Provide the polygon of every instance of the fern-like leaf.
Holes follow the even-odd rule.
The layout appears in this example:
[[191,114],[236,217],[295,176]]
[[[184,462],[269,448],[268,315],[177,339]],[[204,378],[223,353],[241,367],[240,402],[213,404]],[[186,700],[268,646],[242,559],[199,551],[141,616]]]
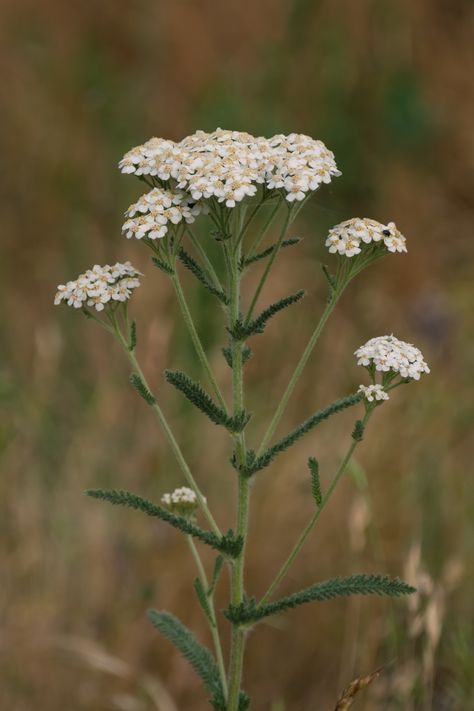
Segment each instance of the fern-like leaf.
[[373,594],[381,596],[397,597],[416,592],[414,588],[398,578],[392,579],[385,575],[367,574],[339,577],[319,583],[272,603],[259,606],[254,599],[247,600],[238,605],[231,605],[224,611],[224,615],[234,624],[241,625],[251,624],[271,615],[291,609],[310,602],[330,600],[339,597],[345,597],[355,595],[366,595]]
[[137,333],[136,322],[132,321],[130,328],[129,344],[128,349],[131,353],[135,350],[137,343]]
[[176,617],[167,611],[148,610],[148,616],[154,627],[178,649],[204,683],[204,685],[211,695],[211,699],[214,709],[225,710],[225,700],[220,680],[217,664],[209,650],[198,642],[189,629]]
[[319,473],[319,462],[313,457],[308,458],[308,467],[310,472],[311,480],[311,488],[312,494],[317,506],[320,507],[322,502],[322,498],[321,485]]
[[229,416],[223,409],[216,405],[209,395],[203,390],[200,384],[192,380],[186,375],[180,371],[175,371],[165,370],[165,376],[166,380],[180,391],[193,404],[211,420],[214,424],[223,426],[231,432],[236,433],[242,432],[251,416],[244,412],[237,413],[236,415]]
[[[278,245],[274,244],[269,247],[253,256],[248,257],[244,257],[241,259],[240,268],[243,269],[251,264],[259,261],[269,256],[273,253],[277,246]],[[280,248],[284,248],[296,245],[300,243],[301,238],[291,238],[283,241]]]
[[223,303],[227,305],[229,302],[228,296],[220,289],[215,287],[210,278],[203,268],[195,261],[193,257],[182,248],[180,248],[178,255],[183,264],[211,294],[215,296]]
[[85,494],[93,498],[103,500],[115,505],[121,505],[141,511],[149,516],[158,518],[168,523],[185,534],[190,535],[230,558],[238,556],[242,548],[242,537],[236,537],[231,530],[221,538],[212,532],[204,530],[186,518],[175,514],[163,507],[159,506],[144,498],[126,490],[104,489],[91,489],[85,491]]
[[147,387],[138,373],[133,372],[130,376],[130,381],[133,386],[144,400],[152,407],[156,402],[154,395],[150,391]]
[[[229,347],[222,348],[222,352],[227,363],[230,368],[233,368],[233,362],[232,349]],[[252,351],[250,347],[243,345],[242,348],[242,365],[245,365],[252,355]]]
[[152,260],[153,264],[159,269],[165,273],[169,275],[173,275],[174,271],[172,267],[159,258],[153,255]]
[[289,448],[313,428],[332,415],[358,403],[362,398],[361,394],[357,393],[338,400],[327,407],[318,411],[290,433],[281,439],[258,457],[251,450],[247,452],[247,460],[244,465],[239,465],[234,454],[231,460],[231,464],[243,474],[247,476],[251,476],[257,472],[265,468],[281,453]]
[[263,333],[268,321],[279,312],[302,299],[305,294],[304,290],[300,290],[294,294],[287,296],[272,304],[257,317],[247,322],[239,319],[234,323],[232,327],[227,329],[231,336],[238,341],[242,341],[253,335]]
[[361,420],[357,420],[355,424],[354,429],[351,436],[357,442],[358,442],[362,441],[364,433],[365,428],[364,424]]

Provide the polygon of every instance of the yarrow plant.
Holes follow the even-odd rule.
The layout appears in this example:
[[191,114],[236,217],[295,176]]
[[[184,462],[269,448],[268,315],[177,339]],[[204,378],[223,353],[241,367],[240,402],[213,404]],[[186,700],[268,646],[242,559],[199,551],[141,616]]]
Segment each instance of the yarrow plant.
[[[96,321],[117,339],[132,367],[131,383],[154,413],[176,459],[183,485],[162,497],[158,504],[126,490],[93,489],[87,495],[135,509],[166,522],[185,534],[198,571],[193,587],[210,629],[214,649],[212,654],[171,612],[150,610],[151,623],[181,651],[205,684],[212,708],[218,711],[245,711],[251,702],[241,686],[247,632],[265,618],[306,603],[359,594],[398,596],[415,592],[406,582],[375,574],[359,574],[318,582],[284,597],[274,598],[281,584],[328,503],[365,431],[372,415],[396,387],[418,379],[430,371],[419,349],[392,336],[374,337],[355,351],[356,362],[367,370],[368,383],[316,411],[282,438],[273,439],[292,393],[339,298],[356,275],[384,255],[406,252],[406,241],[393,222],[382,224],[370,218],[352,218],[333,227],[324,243],[335,260],[334,268],[321,267],[328,289],[327,303],[271,417],[262,441],[252,448],[251,414],[246,410],[244,367],[251,355],[250,341],[263,332],[271,318],[302,300],[303,290],[283,297],[254,315],[274,263],[281,253],[300,241],[287,235],[295,218],[321,185],[340,175],[332,152],[320,141],[298,134],[255,137],[247,133],[218,129],[212,133],[198,131],[179,142],[155,138],[130,150],[118,164],[122,173],[136,175],[150,189],[125,211],[124,236],[140,240],[151,251],[153,264],[171,281],[181,313],[207,380],[207,389],[179,370],[165,370],[164,379],[217,426],[228,432],[231,464],[236,478],[236,513],[232,528],[222,531],[213,514],[214,503],[205,496],[136,357],[137,325],[129,319],[129,302],[142,276],[129,262],[95,267],[57,289],[55,304],[68,304]],[[311,456],[307,464],[315,510],[261,600],[252,596],[245,574],[245,563],[251,481],[278,457],[323,421],[351,407],[362,410],[352,430],[349,446],[332,476],[320,475],[318,460]],[[179,264],[185,267],[225,310],[227,322],[222,351],[232,385],[232,401],[225,399],[198,334],[181,283]],[[214,594],[224,568],[230,574],[230,599],[221,616],[215,608]],[[263,265],[255,290],[249,294],[243,291],[248,270]],[[198,544],[209,546],[216,554],[212,572],[206,571]],[[230,650],[224,650],[220,633],[222,623],[231,625]],[[199,237],[190,226],[198,219],[207,227],[207,237]],[[264,244],[276,224],[278,228],[276,242]]]

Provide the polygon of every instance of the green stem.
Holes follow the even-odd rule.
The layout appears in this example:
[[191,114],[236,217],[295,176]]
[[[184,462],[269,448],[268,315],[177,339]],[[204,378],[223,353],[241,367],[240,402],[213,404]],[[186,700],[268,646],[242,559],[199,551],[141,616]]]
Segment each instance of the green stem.
[[199,359],[207,375],[221,407],[227,412],[227,407],[208,360],[203,348],[201,341],[197,332],[182,289],[177,273],[175,272],[170,277],[174,286],[178,301],[183,317],[188,329],[194,346]]
[[251,247],[247,255],[247,258],[254,256],[258,250],[259,247],[272,223],[277,213],[281,203],[279,199],[273,209],[270,213],[260,232]]
[[265,283],[268,277],[269,273],[278,254],[292,219],[292,213],[291,208],[287,208],[287,212],[283,227],[278,241],[267,262],[263,273],[253,297],[246,317],[246,324],[248,324],[250,320],[259,297]]
[[299,378],[308,360],[312,353],[322,331],[328,319],[335,307],[341,294],[345,287],[345,283],[341,288],[333,292],[319,321],[309,340],[305,349],[293,373],[264,436],[258,452],[258,456],[265,450],[273,436],[283,415],[289,400]]
[[222,285],[218,276],[215,270],[200,241],[196,236],[192,230],[187,226],[187,231],[194,246],[198,252],[205,265],[208,272],[213,282],[215,287],[222,291],[223,291]]
[[[233,604],[240,604],[244,598],[244,577],[245,547],[249,514],[249,480],[245,477],[239,474],[238,493],[237,520],[236,525],[237,534],[243,537],[244,545],[240,555],[235,559],[232,570],[231,585],[231,599]],[[242,674],[245,637],[245,632],[237,625],[233,625],[232,630],[231,651],[229,669],[229,686],[228,711],[238,711]],[[232,376],[233,408],[234,414],[242,411],[244,406],[243,383],[242,343],[232,339]],[[236,250],[229,249],[230,275],[231,280],[230,299],[230,323],[232,327],[239,317],[240,307],[240,274],[238,266],[240,261],[241,249],[239,244]],[[236,435],[236,456],[239,463],[244,464],[246,456],[246,449],[244,433]]]
[[[209,509],[205,498],[199,488],[196,482],[167,421],[163,412],[155,399],[154,403],[151,406],[162,428],[186,480],[186,481],[196,494],[199,504],[211,528],[216,535],[221,536],[220,530]],[[152,391],[137,360],[134,352],[129,350],[128,344],[122,333],[114,315],[113,321],[115,328],[115,332],[131,364],[133,369],[139,376],[147,390],[152,394]]]
[[[227,682],[224,662],[222,648],[219,635],[214,603],[214,595],[212,594],[207,596],[207,600],[210,614],[209,625],[214,647],[220,676],[222,686],[225,698],[227,698]],[[209,589],[209,582],[200,556],[196,546],[191,536],[187,536],[188,543],[195,561],[201,583],[206,593]]]
[[[307,538],[311,532],[330,499],[340,479],[344,473],[351,458],[359,442],[354,439],[341,462],[332,481],[319,506],[316,510],[303,530],[290,554],[280,569],[276,577],[259,603],[260,606],[265,604],[276,591],[301,550]],[[369,409],[362,420],[364,427],[367,423],[374,409]]]

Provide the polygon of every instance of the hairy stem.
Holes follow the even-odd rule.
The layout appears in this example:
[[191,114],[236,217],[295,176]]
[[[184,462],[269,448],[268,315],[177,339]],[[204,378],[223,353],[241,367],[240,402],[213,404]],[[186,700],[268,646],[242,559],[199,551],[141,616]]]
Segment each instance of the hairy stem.
[[221,407],[227,413],[227,407],[210,365],[209,361],[204,351],[201,341],[197,332],[182,289],[181,284],[176,272],[171,277],[171,278],[177,297],[180,308],[185,322],[190,334],[194,346],[199,359],[206,373]]
[[292,393],[303,370],[315,347],[321,333],[329,317],[334,309],[345,286],[333,292],[319,321],[309,340],[305,349],[293,373],[282,397],[277,407],[270,423],[266,431],[258,451],[258,456],[265,450],[272,438],[280,422]]
[[[193,476],[189,467],[167,421],[163,412],[155,399],[154,403],[151,406],[162,428],[174,454],[186,481],[196,494],[201,509],[215,535],[222,536],[220,530],[208,507],[206,500]],[[116,319],[114,319],[115,332],[131,364],[133,369],[139,376],[147,390],[152,393],[151,389],[136,358],[134,351],[130,351],[128,344],[121,331]]]
[[[351,458],[359,442],[354,439],[342,460],[327,491],[324,495],[320,505],[316,510],[303,530],[294,547],[265,594],[258,605],[262,605],[266,603],[276,591],[301,550],[307,538],[313,529],[324,509],[328,503],[339,481],[344,473]],[[367,410],[362,422],[365,427],[373,410]]]
[[[239,474],[236,532],[243,537],[244,545],[240,554],[234,561],[231,580],[231,600],[233,604],[240,604],[244,598],[244,576],[245,546],[248,523],[249,509],[249,480],[245,477]],[[243,630],[233,624],[229,672],[229,686],[228,711],[238,711],[241,682],[245,639]],[[232,377],[233,407],[234,415],[242,411],[244,406],[243,382],[242,343],[232,338]],[[240,243],[234,253],[229,248],[230,276],[231,283],[230,296],[230,322],[231,328],[239,318],[240,304],[240,273],[238,268],[241,252]],[[245,435],[241,433],[236,436],[236,456],[239,463],[244,464],[246,455]]]
[[[227,698],[227,682],[224,662],[222,648],[220,640],[214,603],[214,593],[208,595],[207,600],[210,614],[209,625],[214,647],[222,686],[225,698]],[[196,546],[191,536],[187,536],[188,543],[192,554],[195,561],[199,578],[206,593],[209,589],[209,582],[200,556]]]
[[278,254],[292,219],[292,211],[290,207],[288,207],[284,223],[278,241],[267,262],[263,273],[250,304],[246,318],[246,323],[248,324],[251,318],[261,292],[269,275],[269,273]]

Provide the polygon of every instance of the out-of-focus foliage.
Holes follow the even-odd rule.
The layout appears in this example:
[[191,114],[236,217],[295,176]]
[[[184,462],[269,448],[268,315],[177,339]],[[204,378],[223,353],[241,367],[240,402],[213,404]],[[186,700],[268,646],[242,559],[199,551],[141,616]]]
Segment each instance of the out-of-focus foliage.
[[[422,347],[433,375],[396,393],[371,424],[353,471],[294,569],[284,594],[322,578],[374,569],[396,574],[407,568],[423,592],[411,607],[363,600],[312,606],[290,613],[296,629],[288,635],[287,621],[271,620],[249,639],[246,685],[258,710],[331,709],[348,681],[388,664],[380,679],[357,699],[358,709],[468,709],[474,693],[472,662],[474,514],[472,455],[474,337],[472,277],[473,5],[469,0],[310,0],[125,2],[3,1],[0,6],[1,235],[0,356],[0,546],[2,559],[0,661],[0,706],[13,711],[203,709],[206,702],[188,668],[156,634],[143,613],[151,604],[174,611],[207,642],[204,620],[192,595],[189,554],[176,532],[128,511],[109,509],[81,495],[85,488],[126,487],[153,499],[182,481],[147,408],[127,384],[128,370],[112,340],[78,315],[51,306],[55,286],[93,264],[129,257],[147,275],[133,302],[140,336],[139,353],[214,508],[221,507],[223,524],[231,507],[236,477],[227,462],[226,435],[197,417],[163,380],[162,370],[173,367],[199,373],[187,336],[179,326],[169,282],[150,264],[145,249],[119,236],[123,210],[141,191],[136,179],[119,175],[115,165],[126,149],[154,135],[178,138],[198,128],[228,127],[264,133],[299,131],[321,139],[334,151],[343,176],[322,188],[292,234],[305,237],[303,244],[282,254],[261,306],[303,286],[309,291],[297,320],[286,313],[261,336],[246,370],[253,392],[249,408],[263,425],[322,307],[325,289],[318,261],[329,259],[322,245],[328,227],[355,214],[396,222],[408,240],[408,256],[391,256],[355,281],[328,328],[287,413],[284,432],[326,402],[350,392],[362,376],[350,354],[369,337],[391,332]],[[250,593],[262,593],[314,507],[306,464],[309,455],[317,455],[323,488],[349,436],[352,422],[343,415],[257,476],[251,530]],[[185,273],[193,308],[219,378],[224,383],[230,373],[220,351],[223,328],[215,301]]]

